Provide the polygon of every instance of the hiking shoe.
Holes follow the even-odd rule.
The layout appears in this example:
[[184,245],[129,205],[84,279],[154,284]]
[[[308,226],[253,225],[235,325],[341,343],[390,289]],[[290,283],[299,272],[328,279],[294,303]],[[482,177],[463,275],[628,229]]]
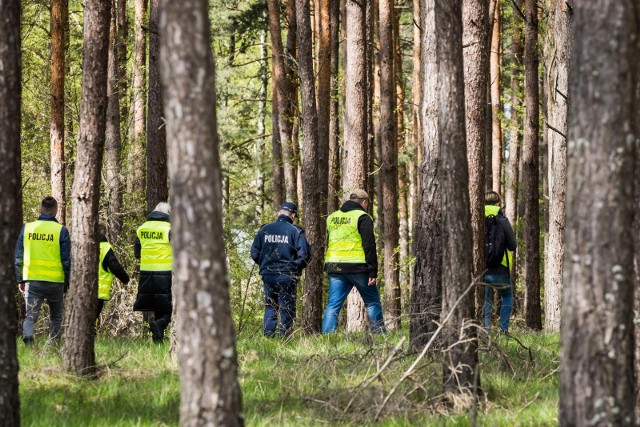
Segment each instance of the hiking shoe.
[[164,337],[164,332],[157,323],[156,321],[150,321],[149,323],[149,327],[151,331],[152,335],[152,338],[153,342],[162,342],[162,341]]

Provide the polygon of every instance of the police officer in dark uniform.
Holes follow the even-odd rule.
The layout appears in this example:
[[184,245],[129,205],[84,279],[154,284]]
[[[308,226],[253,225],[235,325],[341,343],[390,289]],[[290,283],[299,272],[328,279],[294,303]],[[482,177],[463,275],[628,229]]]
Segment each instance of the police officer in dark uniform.
[[275,336],[278,313],[280,313],[280,323],[279,330],[280,336],[287,336],[291,331],[296,312],[296,287],[300,274],[310,258],[310,248],[305,236],[303,228],[293,224],[297,211],[297,206],[290,202],[284,202],[275,221],[261,227],[253,242],[251,250],[251,257],[260,267],[260,273],[262,277],[265,296],[265,310],[263,326],[263,332],[265,336]]

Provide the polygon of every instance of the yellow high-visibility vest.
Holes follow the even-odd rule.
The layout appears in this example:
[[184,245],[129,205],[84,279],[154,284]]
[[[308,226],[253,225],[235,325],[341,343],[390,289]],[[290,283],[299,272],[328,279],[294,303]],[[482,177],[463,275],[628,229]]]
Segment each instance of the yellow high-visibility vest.
[[[513,252],[506,249],[501,264],[506,267],[510,269],[512,262],[512,256]],[[485,217],[492,215],[497,216],[500,209],[500,207],[495,205],[485,205]]]
[[366,263],[365,254],[362,243],[362,238],[358,230],[358,221],[361,216],[367,213],[359,209],[345,212],[339,210],[331,214],[327,219],[327,230],[329,234],[327,251],[325,255],[325,263]]
[[141,244],[140,270],[145,271],[172,271],[172,250],[169,239],[169,234],[171,226],[169,222],[161,221],[147,221],[138,228],[137,235]]
[[33,280],[60,283],[64,283],[65,279],[60,250],[60,235],[63,226],[55,221],[50,221],[36,220],[36,221],[25,224],[23,247],[24,249],[22,277],[26,281]]
[[100,242],[99,264],[98,273],[99,271],[98,282],[98,298],[104,300],[109,300],[111,297],[111,292],[112,282],[114,277],[113,273],[109,271],[104,269],[103,264],[104,259],[108,251],[112,249],[111,245],[107,242]]

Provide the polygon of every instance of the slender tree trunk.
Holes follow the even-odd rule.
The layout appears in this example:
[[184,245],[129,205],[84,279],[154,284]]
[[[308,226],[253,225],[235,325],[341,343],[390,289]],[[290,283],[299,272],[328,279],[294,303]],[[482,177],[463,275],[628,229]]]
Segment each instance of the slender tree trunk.
[[202,239],[197,236],[219,236],[223,235],[222,218],[222,183],[215,106],[215,71],[211,45],[207,0],[186,0],[179,2],[161,0],[160,7],[162,16],[160,30],[162,34],[160,51],[168,145],[170,153],[169,171],[171,176],[173,214],[172,243],[174,250],[174,287],[176,291],[177,331],[181,386],[180,426],[243,426],[241,393],[237,375],[237,357],[234,328],[231,313],[224,244],[218,239]]
[[381,191],[379,204],[385,213],[383,237],[384,243],[384,277],[385,281],[384,304],[384,316],[388,329],[396,329],[400,327],[401,304],[398,271],[399,258],[396,250],[399,242],[398,203],[397,129],[396,104],[396,76],[394,70],[394,40],[393,36],[394,16],[394,0],[380,0],[379,6],[380,62],[380,128],[381,132],[380,173]]
[[634,158],[637,144],[636,131],[637,110],[635,103],[638,63],[638,11],[634,3],[604,0],[596,2],[575,2],[573,30],[575,43],[572,53],[572,75],[580,76],[571,80],[570,91],[566,214],[571,220],[567,225],[561,334],[560,401],[559,421],[561,426],[635,426],[634,413],[633,262],[633,239],[629,238],[629,226],[634,220]]
[[273,202],[276,209],[280,207],[284,201],[285,190],[284,179],[284,174],[282,158],[279,123],[279,112],[278,91],[274,78],[272,81],[272,163],[272,182]]
[[[317,72],[318,78],[317,115],[318,123],[318,161],[321,168],[318,172],[316,184],[320,198],[318,203],[320,217],[324,217],[328,212],[324,209],[327,205],[328,189],[328,174],[330,126],[331,88],[331,59],[332,47],[330,17],[330,0],[314,0],[318,5],[319,13],[318,20],[318,30],[316,37],[318,41],[318,68]],[[321,227],[325,228],[327,224],[322,221]],[[301,35],[298,33],[298,38],[302,44]],[[322,239],[318,248],[322,248]]]
[[132,72],[132,96],[130,108],[129,137],[129,154],[128,158],[129,172],[127,176],[127,193],[141,193],[141,189],[145,188],[145,158],[144,154],[145,140],[146,75],[146,34],[144,28],[147,11],[147,0],[134,0],[135,15],[134,20],[134,58]]
[[108,38],[111,10],[110,2],[95,0],[86,0],[84,11],[83,77],[77,154],[72,195],[72,225],[73,235],[71,277],[64,322],[65,327],[62,360],[64,368],[81,375],[94,375],[96,368],[94,346],[95,328],[96,296],[98,283],[98,245],[97,232],[100,189],[100,176],[105,140],[107,97]]
[[2,220],[0,227],[0,278],[2,285],[0,289],[0,379],[0,425],[10,427],[20,427],[20,406],[17,350],[16,345],[17,326],[15,298],[16,293],[13,250],[21,221],[21,175],[20,161],[21,103],[22,92],[21,81],[21,28],[20,23],[21,13],[20,0],[0,0],[0,62],[2,69],[0,76],[0,149],[0,168],[3,172],[3,178],[0,182],[0,192],[3,196],[0,205],[0,213]]
[[117,48],[117,19],[116,0],[111,0],[111,14],[109,37],[108,79],[107,94],[108,99],[105,141],[106,165],[106,189],[108,197],[108,218],[110,242],[117,243],[121,239],[122,225],[121,219],[123,206],[122,199],[122,188],[120,178],[123,172],[122,163],[122,144],[120,130],[120,95],[118,81],[119,58]]
[[[473,277],[480,276],[485,268],[484,247],[484,200],[486,129],[487,117],[486,98],[489,70],[489,27],[488,2],[481,0],[463,0],[463,41],[465,93],[466,127],[469,170],[469,196],[471,211],[472,239],[473,247],[472,253]],[[484,288],[478,287],[475,293],[476,297],[476,312],[481,308],[484,297]]]
[[283,155],[285,175],[285,179],[287,191],[287,200],[295,202],[301,199],[302,187],[300,166],[299,131],[299,108],[298,103],[297,36],[296,0],[287,0],[286,7],[286,20],[288,28],[284,56],[284,66],[289,92],[286,97],[287,105],[287,115],[291,124],[291,138],[288,146],[283,145]]
[[541,330],[540,272],[539,213],[539,115],[538,70],[537,40],[538,22],[537,0],[525,0],[525,45],[524,50],[525,72],[525,124],[523,157],[524,175],[524,195],[525,207],[524,218],[526,247],[525,264],[525,322],[527,327],[536,330]]
[[[365,58],[365,53],[367,46],[365,19],[365,4],[353,0],[346,0],[346,45],[348,62],[345,75],[345,105],[343,175],[342,185],[343,195],[356,188],[365,188],[367,183],[367,169],[368,165],[367,148],[368,141],[367,134],[367,82]],[[347,302],[347,330],[351,331],[362,330],[367,323],[363,301],[354,289],[349,296]]]
[[150,0],[149,7],[149,64],[148,68],[149,78],[149,85],[147,101],[147,134],[146,167],[147,172],[146,187],[146,203],[148,213],[160,202],[168,200],[167,164],[166,129],[164,124],[162,108],[163,104],[161,89],[160,74],[159,19],[158,0]]
[[65,53],[66,49],[65,36],[65,30],[67,26],[68,14],[68,0],[50,0],[51,16],[50,22],[51,40],[50,66],[51,78],[51,116],[50,131],[51,153],[51,194],[58,202],[58,221],[65,224],[66,218],[65,170],[64,141],[65,131],[64,127],[65,91]]
[[552,57],[547,58],[551,67],[547,84],[547,103],[549,109],[547,137],[551,155],[549,159],[549,227],[548,240],[545,250],[545,330],[560,331],[560,306],[564,258],[565,204],[567,180],[566,145],[569,75],[569,68],[572,43],[571,25],[572,3],[566,0],[557,2],[553,15],[552,43],[549,47],[550,52],[555,52]]
[[260,82],[258,109],[257,125],[258,137],[255,142],[253,148],[253,156],[255,164],[255,197],[256,201],[255,214],[256,221],[259,221],[264,212],[265,199],[265,176],[264,172],[266,165],[264,147],[264,137],[266,130],[265,121],[266,123],[266,109],[267,99],[266,101],[268,82],[268,64],[266,43],[267,37],[267,33],[265,29],[260,32],[260,65],[259,74]]
[[329,141],[328,180],[327,212],[332,212],[338,209],[341,195],[340,178],[340,155],[339,132],[339,100],[338,98],[340,89],[338,72],[339,70],[340,28],[340,1],[335,0],[330,2],[330,32],[331,48],[330,71],[331,80],[330,85],[330,94],[331,98],[330,109]]
[[421,74],[425,77],[421,103],[422,151],[422,160],[419,172],[419,200],[417,204],[417,219],[414,231],[415,278],[412,289],[410,319],[410,346],[417,350],[424,347],[437,327],[442,309],[443,234],[441,209],[442,201],[442,193],[440,189],[441,169],[438,118],[438,76],[437,38],[434,30],[436,22],[433,0],[424,1],[424,12],[421,16],[422,40],[422,65]]
[[494,10],[493,8],[490,65],[490,79],[492,134],[492,187],[494,191],[501,192],[502,188],[502,166],[503,160],[501,116],[501,81],[502,77],[501,72],[501,25],[500,2],[496,0]]
[[[127,98],[126,96],[128,84],[127,75],[127,43],[129,31],[129,22],[127,12],[127,0],[116,0],[117,6],[117,46],[118,64],[117,75],[118,89],[120,96],[120,122],[128,123],[128,113],[129,109],[127,103]],[[126,134],[121,135],[124,138]]]

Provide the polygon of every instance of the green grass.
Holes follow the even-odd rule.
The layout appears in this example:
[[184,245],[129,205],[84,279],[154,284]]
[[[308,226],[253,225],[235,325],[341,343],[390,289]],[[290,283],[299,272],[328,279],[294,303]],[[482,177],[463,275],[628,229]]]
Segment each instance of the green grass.
[[[261,336],[244,334],[238,340],[239,358],[245,417],[249,426],[268,426],[363,425],[372,424],[382,401],[417,356],[407,352],[406,341],[380,376],[365,388],[362,383],[377,372],[401,338],[406,335],[404,331],[377,337],[338,334],[329,336],[293,337],[287,340],[267,339]],[[33,348],[19,347],[22,421],[24,426],[161,426],[178,424],[180,386],[176,367],[168,353],[168,344],[156,345],[145,339],[118,339],[99,337],[96,346],[97,361],[103,368],[101,376],[95,380],[81,379],[64,372],[60,366],[60,356],[57,349],[45,346],[43,339]],[[516,331],[515,335],[531,352],[509,337],[494,335],[480,344],[481,382],[484,393],[477,408],[477,424],[484,426],[549,426],[557,424],[558,385],[557,375],[559,340],[557,334],[523,333]],[[447,403],[442,399],[441,372],[442,354],[428,354],[408,380],[402,382],[383,409],[379,425],[469,426],[472,422],[472,407]]]

